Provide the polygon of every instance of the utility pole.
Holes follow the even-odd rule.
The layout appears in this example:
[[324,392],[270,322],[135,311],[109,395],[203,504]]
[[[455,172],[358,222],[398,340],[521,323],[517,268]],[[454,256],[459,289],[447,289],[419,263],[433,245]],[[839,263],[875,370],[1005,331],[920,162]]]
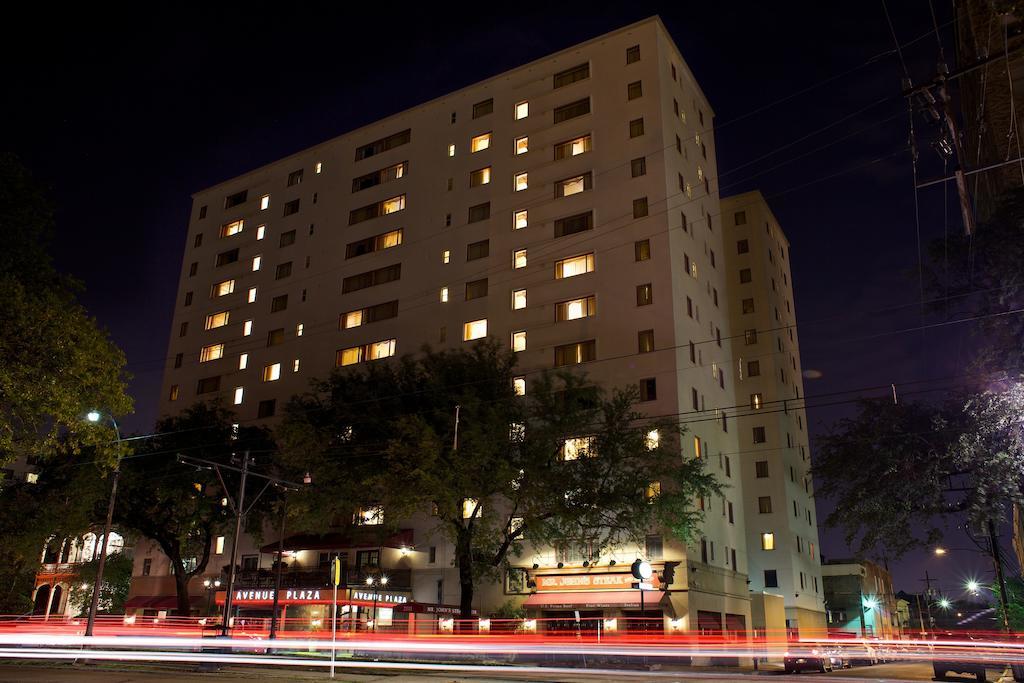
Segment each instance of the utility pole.
[[243,455],[238,501],[235,511],[236,515],[235,533],[233,538],[228,581],[226,591],[221,632],[222,636],[227,637],[229,633],[229,625],[233,599],[233,591],[236,574],[236,564],[238,544],[242,526],[242,521],[244,514],[245,490],[250,460],[249,451],[245,451]]
[[1002,564],[1000,548],[995,525],[990,516],[987,523],[991,553],[998,584],[1003,626],[1003,630],[1007,633],[1011,632],[1008,615],[1008,596]]
[[927,610],[929,625],[933,630],[935,627],[935,621],[931,611],[931,603],[934,593],[932,589],[930,576],[927,570],[925,572],[925,578],[920,580],[926,583],[926,589],[925,593],[926,599],[925,605]]
[[281,580],[283,560],[283,548],[287,507],[285,498],[282,502],[282,507],[277,558],[277,564],[275,568],[275,584],[269,635],[269,639],[275,639],[277,632],[279,601],[279,594],[281,587]]

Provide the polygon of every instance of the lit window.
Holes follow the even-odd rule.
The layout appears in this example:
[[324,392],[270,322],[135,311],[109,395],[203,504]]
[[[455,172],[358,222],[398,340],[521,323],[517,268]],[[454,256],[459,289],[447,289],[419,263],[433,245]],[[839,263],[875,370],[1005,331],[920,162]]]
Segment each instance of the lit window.
[[322,168],[323,166],[322,162],[316,162],[314,168],[314,170],[315,174],[319,174],[322,172]]
[[762,550],[770,551],[775,549],[775,544],[774,533],[770,532],[765,532],[761,534],[761,544]]
[[213,286],[213,296],[218,297],[227,295],[233,293],[234,289],[235,281],[233,280],[228,280],[217,283]]
[[252,333],[253,320],[246,320],[243,324],[243,336],[250,336]]
[[33,484],[37,484],[39,480],[39,476],[38,473],[28,472],[25,476],[26,483]]
[[346,313],[343,317],[343,328],[348,329],[362,325],[363,311],[362,309]]
[[224,552],[225,540],[225,536],[217,536],[215,546],[215,554],[223,554]]
[[563,460],[570,461],[589,454],[590,449],[593,444],[593,437],[578,437],[568,439],[563,443],[561,456]]
[[257,298],[257,287],[251,287],[248,291],[248,303],[252,303],[256,302]]
[[561,196],[568,196],[582,192],[586,189],[588,184],[586,176],[578,176],[561,182]]
[[596,309],[596,300],[594,296],[589,296],[572,300],[557,303],[555,307],[556,313],[556,321],[567,321],[574,320],[595,315]]
[[363,507],[357,509],[354,522],[358,525],[379,525],[383,523],[383,507],[379,505]]
[[227,237],[243,232],[244,222],[243,220],[238,220],[225,224],[221,227],[220,234],[221,237]]
[[528,226],[528,210],[522,210],[514,212],[514,229],[522,229]]
[[526,248],[521,250],[516,250],[513,255],[513,263],[515,269],[525,268],[527,264],[527,252]]
[[265,210],[269,208],[270,202],[270,195],[262,195],[260,202],[260,210]]
[[529,105],[528,101],[523,101],[515,104],[515,119],[520,120],[526,118],[529,114]]
[[526,331],[518,331],[512,333],[512,350],[515,352],[524,351],[527,347],[527,336]]
[[405,208],[405,195],[401,195],[384,201],[382,204],[382,214],[388,214],[400,211]]
[[242,404],[243,400],[244,391],[244,387],[237,387],[234,389],[233,400],[233,404],[238,405]]
[[374,360],[386,358],[394,356],[395,352],[396,342],[395,338],[371,343],[367,349],[367,360]]
[[296,325],[296,329],[295,333],[296,337],[300,337],[303,336],[304,330],[304,323],[300,323]]
[[464,328],[463,340],[468,341],[482,338],[487,336],[487,319],[482,319],[465,323]]
[[474,137],[471,140],[471,152],[474,153],[482,151],[490,147],[491,133],[488,132]]
[[200,356],[200,362],[206,362],[223,358],[225,345],[222,343],[205,346],[202,348]]
[[259,271],[261,267],[261,263],[262,259],[261,256],[254,256],[252,262],[252,271]]
[[648,450],[654,450],[659,446],[660,440],[660,436],[659,431],[656,429],[648,431],[645,437],[645,445]]
[[704,178],[704,172],[702,167],[698,165],[697,170],[697,176],[698,182],[703,182]]
[[478,518],[482,516],[482,505],[480,505],[477,499],[467,498],[463,500],[462,508],[464,520],[474,516]]
[[528,152],[528,136],[524,136],[516,139],[515,142],[515,154],[519,155]]
[[526,382],[525,377],[515,377],[513,380],[513,386],[515,394],[519,396],[524,396],[526,393]]
[[239,355],[238,370],[245,370],[247,367],[248,357],[248,353],[243,353]]
[[450,157],[454,157],[456,153],[456,145],[454,144],[449,144],[448,147],[448,156]]
[[298,371],[299,373],[300,365],[300,359],[294,359],[293,362],[293,372],[297,373]]
[[341,350],[337,362],[338,366],[346,366],[355,364],[361,362],[363,354],[363,347],[355,347]]
[[441,288],[440,293],[440,303],[447,303],[449,300],[449,288],[446,286]]
[[762,394],[758,393],[755,393],[750,395],[750,404],[752,410],[758,410],[762,408],[763,403]]
[[471,172],[470,177],[470,186],[474,187],[490,183],[491,179],[491,167],[486,167]]
[[515,191],[520,191],[524,190],[528,188],[528,172],[522,172],[524,173],[519,173],[514,176],[514,183]]
[[261,225],[257,227],[257,240],[261,240],[265,238],[266,227],[265,225]]
[[652,503],[661,493],[661,486],[659,481],[649,483],[645,491],[645,499],[648,503]]
[[523,289],[513,291],[513,309],[516,310],[526,308],[527,302],[527,291]]
[[442,253],[442,262],[447,265],[450,261],[450,250],[444,250]]
[[[694,436],[693,440],[694,444],[694,453],[696,458],[702,458],[702,450],[701,441],[698,436]],[[696,392],[694,395],[694,399],[696,402]]]
[[594,270],[594,254],[590,253],[562,260],[556,262],[555,267],[555,278],[559,279],[571,277],[591,272]]
[[205,329],[208,330],[218,328],[227,325],[229,321],[229,311],[222,311],[207,316],[205,322]]
[[268,365],[263,368],[262,379],[265,382],[275,381],[280,378],[281,364],[279,363],[273,363],[275,364]]

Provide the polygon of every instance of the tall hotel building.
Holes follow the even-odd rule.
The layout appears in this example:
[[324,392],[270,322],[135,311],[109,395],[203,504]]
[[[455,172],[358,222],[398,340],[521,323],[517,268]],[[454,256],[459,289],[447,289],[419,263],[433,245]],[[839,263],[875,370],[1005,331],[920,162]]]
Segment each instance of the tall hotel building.
[[[795,330],[780,321],[793,321],[788,261],[766,262],[765,248],[788,259],[784,238],[760,196],[733,199],[727,212],[719,204],[712,110],[660,19],[655,16],[379,121],[194,195],[160,408],[167,415],[200,400],[220,398],[245,421],[274,420],[287,399],[337,367],[382,361],[422,348],[459,348],[490,335],[516,350],[523,374],[548,367],[575,366],[606,386],[639,385],[647,415],[679,414],[688,427],[683,456],[701,456],[725,485],[724,497],[700,502],[707,516],[697,542],[688,547],[667,536],[650,536],[644,546],[604,554],[596,567],[585,552],[548,548],[525,553],[500,584],[478,590],[481,615],[512,598],[536,617],[580,613],[605,620],[638,614],[637,594],[624,573],[637,555],[654,562],[659,592],[646,596],[647,613],[663,617],[666,630],[751,628],[752,594],[782,594],[791,628],[823,624],[815,525],[799,525],[813,506],[802,483],[808,475],[802,412],[773,410],[800,387]],[[322,534],[290,541],[292,568],[319,568],[331,552],[342,552],[357,576],[370,562],[406,575],[403,596],[393,582],[391,606],[432,604],[435,616],[458,600],[456,572],[443,539],[430,537],[429,520],[411,520],[391,548],[373,556],[352,536]],[[274,558],[268,548],[243,564],[248,569],[268,568]],[[229,561],[221,546],[209,564],[212,575]],[[770,408],[761,415],[747,408],[754,393]],[[147,570],[153,596],[157,559],[152,551]],[[762,377],[740,370],[758,356]],[[767,482],[759,478],[762,449],[769,464]],[[747,238],[751,253],[736,253],[740,234]],[[743,338],[746,328],[758,329],[756,346]],[[758,509],[762,496],[772,497],[770,514]],[[242,600],[237,605],[255,612],[267,606]],[[786,515],[790,500],[802,510],[798,519]],[[770,235],[755,230],[759,221],[770,222]],[[136,551],[137,575],[148,553]],[[757,313],[747,314],[745,300],[753,297]],[[770,382],[777,367],[786,380]],[[763,543],[774,532],[774,551]],[[744,209],[748,224],[735,225]]]

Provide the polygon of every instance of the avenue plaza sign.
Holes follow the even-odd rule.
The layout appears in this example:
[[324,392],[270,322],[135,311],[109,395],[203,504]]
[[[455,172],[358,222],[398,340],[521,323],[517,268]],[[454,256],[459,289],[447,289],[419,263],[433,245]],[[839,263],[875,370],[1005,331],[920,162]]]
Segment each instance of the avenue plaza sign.
[[[279,604],[330,604],[332,600],[332,593],[331,589],[309,588],[311,589],[290,589],[282,591],[278,600]],[[349,600],[365,602],[371,602],[375,600],[384,606],[391,604],[403,604],[409,601],[409,596],[391,592],[377,592],[364,590],[351,590]],[[273,603],[275,594],[275,589],[240,589],[235,591],[233,602],[239,605],[269,605]],[[217,596],[217,604],[223,604],[224,592],[219,592]],[[339,602],[346,602],[346,598],[343,592],[339,597]]]
[[[537,591],[607,590],[629,589],[634,588],[637,579],[628,573],[594,573],[585,574],[536,575],[535,578]],[[650,580],[652,587],[657,588],[659,584],[658,575],[653,575]]]

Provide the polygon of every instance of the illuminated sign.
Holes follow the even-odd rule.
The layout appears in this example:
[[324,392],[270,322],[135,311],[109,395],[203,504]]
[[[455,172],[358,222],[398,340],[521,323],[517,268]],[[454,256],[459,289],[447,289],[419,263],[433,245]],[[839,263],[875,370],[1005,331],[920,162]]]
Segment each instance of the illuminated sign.
[[[535,577],[537,591],[599,590],[626,589],[632,588],[635,580],[631,574],[621,573],[596,573],[590,574],[536,575]],[[659,583],[658,578],[655,574],[650,580],[652,587],[657,587]]]
[[380,602],[402,604],[408,602],[408,596],[383,592],[378,592],[362,590],[351,590],[351,599],[355,600],[372,601],[376,600]]
[[[290,589],[283,592],[280,597],[280,602],[289,603],[313,603],[324,602],[325,598],[320,589]],[[264,603],[273,602],[275,595],[275,589],[241,589],[235,591],[234,602],[239,604],[252,603]],[[222,600],[222,593],[217,595],[218,605]],[[329,591],[326,595],[326,599],[330,598]]]

